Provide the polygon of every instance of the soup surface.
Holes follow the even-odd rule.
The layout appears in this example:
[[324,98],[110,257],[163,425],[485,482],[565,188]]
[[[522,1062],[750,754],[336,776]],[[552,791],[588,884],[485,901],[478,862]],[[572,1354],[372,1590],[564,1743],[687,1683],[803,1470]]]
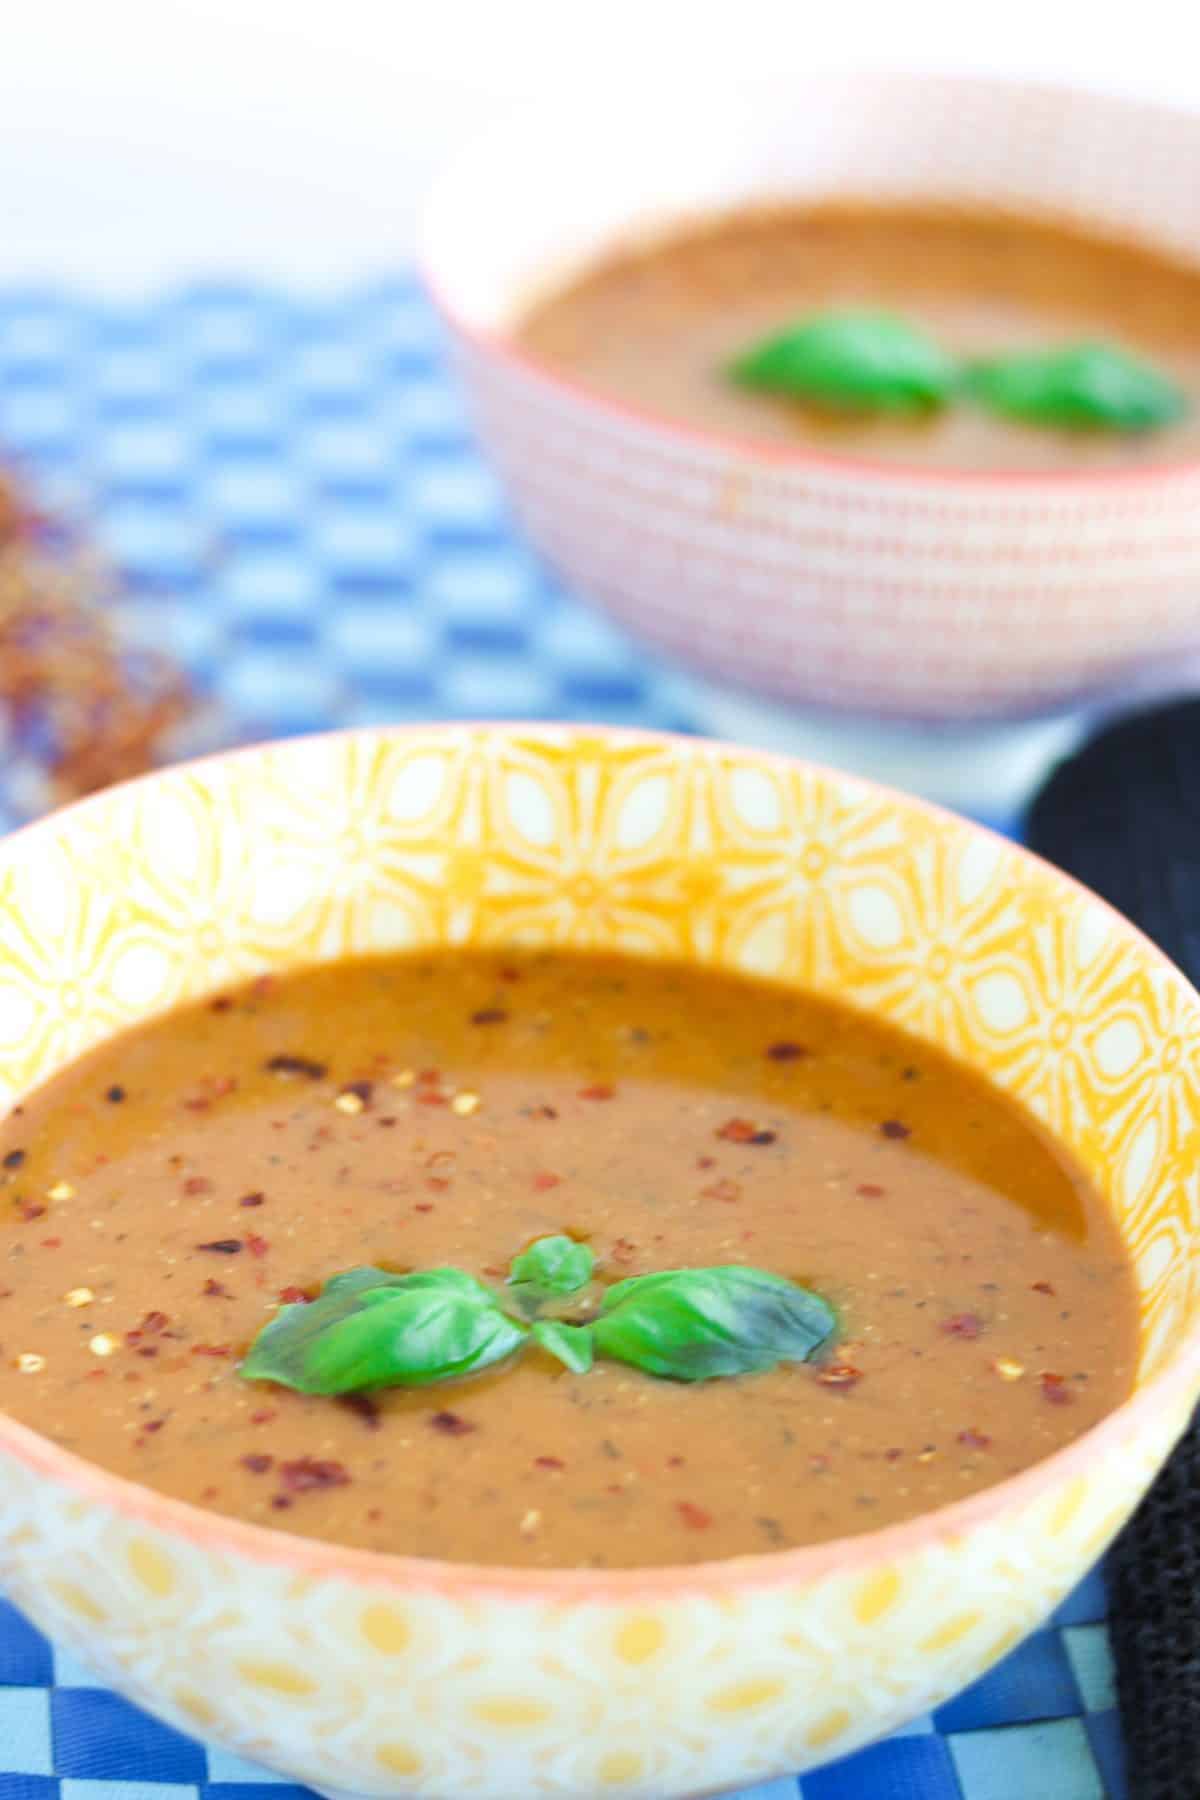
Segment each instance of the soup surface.
[[[60,1444],[130,1478],[222,1513],[344,1544],[489,1564],[614,1567],[682,1563],[785,1547],[870,1529],[962,1497],[1034,1462],[1094,1423],[1129,1391],[1138,1344],[1130,1270],[1102,1202],[1021,1114],[971,1074],[873,1021],[785,990],[713,973],[599,955],[441,953],[337,965],[258,983],[150,1024],[93,1052],[17,1108],[0,1132],[0,1406]],[[237,1358],[275,1311],[355,1264],[422,1270],[448,1263],[499,1286],[512,1257],[536,1237],[565,1231],[589,1241],[601,1283],[681,1266],[749,1263],[813,1287],[839,1309],[840,1339],[821,1361],[686,1385],[609,1362],[572,1375],[537,1350],[466,1381],[334,1400],[243,1379]]]
[[[742,212],[615,253],[530,309],[516,327],[517,342],[534,356],[604,395],[685,424],[771,442],[949,468],[1055,469],[1169,461],[1200,455],[1200,267],[1149,249],[1033,218],[935,208],[831,204]],[[1192,403],[1186,416],[1166,429],[1139,436],[1059,431],[1032,427],[964,403],[918,419],[836,417],[737,386],[725,372],[731,358],[818,309],[885,306],[913,321],[956,356],[989,356],[1095,338],[1145,356],[1177,382]]]

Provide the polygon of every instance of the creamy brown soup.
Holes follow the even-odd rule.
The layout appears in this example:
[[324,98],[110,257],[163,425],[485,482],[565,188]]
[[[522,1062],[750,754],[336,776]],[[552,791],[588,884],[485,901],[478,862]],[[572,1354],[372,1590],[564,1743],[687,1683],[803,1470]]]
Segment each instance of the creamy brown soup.
[[[0,1129],[0,1406],[64,1447],[151,1487],[234,1517],[349,1545],[489,1564],[614,1567],[684,1563],[799,1545],[888,1524],[971,1494],[1052,1452],[1098,1420],[1129,1392],[1138,1342],[1130,1270],[1103,1202],[1025,1116],[971,1073],[875,1021],[782,989],[715,973],[601,955],[440,953],[348,963],[261,982],[137,1029],[87,1056],[17,1108]],[[238,1357],[282,1303],[301,1303],[337,1272],[369,1262],[397,1272],[450,1264],[499,1287],[512,1256],[538,1237],[566,1231],[592,1246],[600,1284],[667,1268],[749,1263],[806,1284],[839,1309],[840,1336],[818,1361],[686,1385],[611,1362],[571,1375],[538,1350],[466,1381],[334,1400],[243,1379]]]
[[[764,441],[946,468],[1057,469],[1160,462],[1200,456],[1200,267],[1141,246],[1035,218],[914,206],[831,204],[741,212],[612,254],[530,308],[517,324],[516,341],[533,356],[599,393],[683,424]],[[1134,436],[1040,429],[963,404],[917,419],[835,417],[734,385],[725,372],[730,359],[817,309],[885,307],[921,326],[954,356],[983,357],[1095,338],[1144,356],[1177,382],[1192,403],[1187,416],[1162,430]]]

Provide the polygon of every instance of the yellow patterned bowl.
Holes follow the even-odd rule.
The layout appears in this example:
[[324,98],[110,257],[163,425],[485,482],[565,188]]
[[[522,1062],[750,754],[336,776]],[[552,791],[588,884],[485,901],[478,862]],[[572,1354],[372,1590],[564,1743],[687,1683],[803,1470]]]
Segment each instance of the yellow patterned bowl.
[[1200,1001],[1175,970],[1106,906],[1026,854],[960,821],[845,777],[724,745],[584,728],[453,726],[342,735],[231,754],[109,791],[0,843],[0,1102],[11,1100],[101,1038],[184,1000],[257,973],[360,952],[438,943],[589,944],[755,971],[874,1009],[968,1061],[1023,1101],[1104,1186],[1136,1264],[1145,1340],[1135,1395],[1069,1448],[982,1494],[902,1526],[807,1549],[674,1570],[531,1572],[473,1568],[340,1549],[210,1515],[111,1476],[0,1416],[0,1582],[37,1623],[151,1711],[333,1795],[589,1800],[604,1793],[665,1800],[742,1785],[844,1753],[948,1697],[1037,1624],[1109,1543],[1183,1428],[1200,1384],[1200,1271],[1192,1247],[1200,1196]]

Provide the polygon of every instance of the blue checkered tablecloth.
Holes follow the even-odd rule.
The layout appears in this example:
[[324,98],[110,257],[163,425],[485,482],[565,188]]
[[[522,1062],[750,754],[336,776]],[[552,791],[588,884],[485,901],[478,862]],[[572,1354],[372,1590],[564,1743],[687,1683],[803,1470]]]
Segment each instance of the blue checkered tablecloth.
[[[443,370],[434,323],[413,283],[397,278],[318,300],[240,284],[208,284],[121,306],[67,293],[0,290],[0,454],[25,469],[37,498],[79,523],[127,577],[126,631],[180,655],[211,702],[223,741],[339,725],[469,715],[599,720],[687,730],[706,727],[690,686],[560,589],[510,531],[496,483],[473,451],[460,403]],[[754,1789],[741,1800],[1124,1800],[1101,1579],[1094,1575],[1044,1629],[968,1692],[890,1740],[819,1772]],[[157,1724],[104,1689],[0,1600],[0,1800],[304,1800],[303,1791]]]

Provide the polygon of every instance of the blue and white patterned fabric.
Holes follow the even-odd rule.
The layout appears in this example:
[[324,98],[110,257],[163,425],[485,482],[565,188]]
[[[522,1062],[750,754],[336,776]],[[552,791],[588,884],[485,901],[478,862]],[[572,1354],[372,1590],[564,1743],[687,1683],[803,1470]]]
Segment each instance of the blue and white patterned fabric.
[[[413,283],[398,278],[319,302],[239,284],[197,287],[119,307],[69,293],[0,291],[0,451],[26,472],[37,499],[64,512],[117,563],[129,583],[128,631],[180,655],[215,708],[222,740],[280,735],[337,725],[454,716],[565,718],[688,730],[706,728],[690,686],[560,589],[512,534],[496,484],[473,450],[460,404],[442,365],[434,322]],[[1124,1800],[1101,1579],[1092,1577],[1046,1628],[967,1693],[890,1740],[816,1773],[755,1788],[741,1800]],[[104,1689],[0,1600],[0,1800],[304,1800],[303,1791],[156,1723]]]

